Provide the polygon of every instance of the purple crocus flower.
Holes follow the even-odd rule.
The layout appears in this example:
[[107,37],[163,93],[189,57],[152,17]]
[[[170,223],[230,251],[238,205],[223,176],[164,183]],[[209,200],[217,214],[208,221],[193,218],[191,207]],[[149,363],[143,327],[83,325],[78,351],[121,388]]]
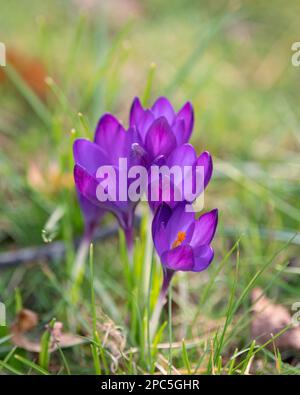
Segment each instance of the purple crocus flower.
[[[151,182],[148,187],[149,205],[153,212],[154,212],[161,203],[165,202],[173,209],[178,203],[175,197],[176,191],[181,191],[182,198],[180,202],[185,200],[191,204],[204,190],[208,184],[211,178],[213,170],[213,165],[212,158],[209,152],[205,151],[198,156],[198,158],[194,147],[190,144],[186,143],[176,148],[168,157],[162,157],[158,162],[159,166],[166,166],[167,169],[177,168],[182,176],[176,179],[173,174],[167,174],[162,178],[160,175],[159,179],[151,179]],[[159,186],[158,200],[151,199],[151,184],[155,184]],[[187,183],[190,183],[191,191],[193,194],[190,199],[184,199],[183,192]],[[201,177],[196,171],[197,167],[203,167],[203,179],[196,180]],[[169,195],[166,199],[163,190],[169,186],[170,191]],[[192,169],[188,172],[188,176],[184,177],[185,173],[185,169]]]
[[[126,236],[128,246],[131,248],[133,240],[133,228],[134,212],[137,202],[133,202],[128,199],[122,200],[118,200],[119,194],[117,189],[116,193],[116,200],[112,201],[109,200],[102,202],[98,200],[96,191],[99,186],[100,180],[96,176],[98,169],[103,166],[109,166],[115,170],[117,180],[120,172],[119,165],[119,159],[122,158],[126,159],[128,168],[137,163],[137,159],[132,154],[131,148],[134,140],[134,134],[132,129],[126,130],[115,117],[109,114],[105,114],[100,119],[95,132],[94,142],[84,139],[77,139],[74,143],[73,150],[75,162],[74,173],[75,182],[77,189],[83,197],[91,204],[90,208],[95,206],[102,210],[110,211],[115,215],[124,231]],[[127,180],[129,185],[132,180]],[[117,183],[116,188],[119,188]]]
[[192,105],[188,102],[176,113],[168,99],[164,97],[158,98],[150,109],[144,109],[141,104],[139,99],[135,98],[131,107],[130,114],[130,127],[134,128],[136,135],[136,141],[134,147],[136,151],[143,159],[145,164],[148,166],[162,156],[167,156],[177,147],[189,141],[192,132],[194,121],[194,114]]
[[152,235],[156,251],[160,258],[163,269],[163,282],[158,302],[153,314],[150,326],[151,328],[151,337],[153,336],[170,282],[175,272],[180,271],[185,271],[200,272],[206,269],[212,261],[214,256],[214,250],[210,245],[215,233],[218,221],[218,210],[216,209],[204,214],[197,219],[195,217],[195,213],[185,211],[185,203],[180,203],[172,210],[167,204],[163,203],[158,209],[154,217],[152,224]]
[[185,212],[185,203],[179,203],[173,211],[167,204],[163,203],[159,208],[153,220],[152,227],[152,233],[154,244],[160,258],[165,271],[191,271],[198,272],[207,268],[211,262],[214,256],[214,252],[210,244],[214,236],[218,220],[218,210],[216,209],[204,214],[198,219],[195,218],[195,213],[191,212]]

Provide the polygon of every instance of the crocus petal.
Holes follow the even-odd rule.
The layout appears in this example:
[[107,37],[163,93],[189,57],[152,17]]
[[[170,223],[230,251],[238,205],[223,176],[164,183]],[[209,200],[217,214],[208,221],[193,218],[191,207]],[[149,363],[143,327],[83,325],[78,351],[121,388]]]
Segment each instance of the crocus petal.
[[78,193],[77,193],[80,206],[81,210],[87,230],[88,230],[94,227],[93,226],[98,224],[104,215],[105,215],[106,211],[93,204],[87,199],[78,191]]
[[154,121],[149,130],[146,136],[145,145],[147,151],[152,159],[154,159],[161,155],[169,155],[172,150],[176,147],[176,141],[173,133],[168,123],[164,117],[161,117]]
[[129,119],[129,123],[131,127],[133,127],[139,124],[140,124],[142,118],[144,114],[144,110],[138,97],[135,97],[131,106]]
[[171,206],[169,201],[166,202],[163,198],[162,181],[162,177],[158,176],[160,175],[154,177],[153,174],[151,177],[151,171],[149,171],[148,174],[148,186],[148,202],[149,206],[152,211],[152,212],[156,212],[158,208],[163,202],[168,203],[168,206]]
[[190,271],[195,267],[194,256],[193,251],[191,247],[187,245],[184,245],[167,251],[162,255],[161,260],[163,265],[170,269],[177,271]]
[[162,116],[166,118],[170,126],[171,125],[172,125],[175,118],[175,113],[173,108],[171,104],[168,99],[164,97],[159,97],[155,102],[152,107],[152,111],[155,117],[157,118]]
[[170,167],[177,165],[183,168],[185,166],[192,166],[195,162],[197,159],[196,153],[194,147],[190,144],[185,144],[181,146],[174,149],[167,159],[166,164]]
[[184,122],[185,128],[184,126],[184,131],[181,137],[181,143],[184,143],[189,141],[193,129],[194,123],[194,112],[191,103],[187,102],[181,109],[177,114],[176,119],[176,121],[183,120]]
[[77,189],[81,194],[93,204],[101,208],[109,210],[115,212],[121,211],[125,209],[127,205],[127,202],[118,202],[107,200],[103,202],[97,199],[97,188],[102,188],[103,195],[106,188],[101,187],[101,183],[95,177],[90,174],[80,165],[76,164],[74,168],[74,178]]
[[77,190],[87,199],[92,203],[99,207],[100,202],[97,198],[97,196],[96,191],[99,184],[96,178],[94,177],[85,170],[81,165],[77,164],[74,167],[74,178]]
[[136,128],[138,129],[138,132],[142,141],[145,142],[146,136],[148,131],[150,127],[153,123],[155,119],[153,113],[149,110],[145,110],[143,115],[141,117],[139,123],[136,124]]
[[88,173],[86,169],[84,168],[79,164],[75,164],[74,169],[74,178],[77,189],[80,193],[82,195],[92,203],[96,205],[97,206],[99,206],[99,201],[97,198],[96,192],[98,185],[97,179],[95,177]]
[[183,202],[177,205],[173,211],[171,216],[168,222],[165,230],[169,243],[170,249],[174,242],[177,238],[178,232],[186,232],[188,230],[195,220],[195,214],[192,212],[186,212],[185,207],[187,203]]
[[194,233],[190,242],[190,246],[197,247],[203,245],[210,244],[214,236],[216,229],[218,221],[218,211],[219,210],[215,209],[211,211],[202,215],[195,223]]
[[155,247],[159,255],[160,255],[169,248],[165,230],[166,224],[167,224],[172,213],[171,207],[164,203],[159,206],[153,219],[152,226],[152,236]]
[[110,114],[104,114],[100,119],[97,126],[95,133],[94,142],[102,148],[110,159],[111,163],[118,166],[118,162],[119,158],[127,157],[130,151],[131,145],[129,141],[131,136],[114,116]]
[[152,234],[154,239],[155,234],[160,227],[163,226],[165,227],[167,224],[172,214],[172,210],[171,209],[166,203],[162,203],[156,212],[152,222]]
[[[175,166],[179,166],[181,170],[182,177],[174,177],[172,181],[172,189],[181,188],[182,193],[182,197],[184,190],[184,180],[187,179],[186,174],[190,176],[194,165],[197,159],[195,150],[192,145],[188,144],[183,145],[178,147],[174,150],[172,152],[167,159],[166,163],[169,168]],[[186,171],[190,168],[189,172]]]
[[99,167],[110,164],[110,162],[107,156],[106,152],[97,145],[88,140],[84,139],[76,139],[73,145],[73,152],[75,163],[86,169],[91,175],[95,176],[97,171]]
[[196,162],[196,166],[203,166],[204,170],[204,187],[205,189],[210,180],[212,175],[213,169],[213,165],[212,158],[209,152],[208,151],[204,151],[198,158]]
[[[162,202],[167,203],[173,209],[178,203],[178,201],[182,201],[180,191],[178,193],[179,198],[175,197],[176,186],[173,185],[173,180],[166,176],[167,177],[153,177],[152,181],[148,185],[148,203],[151,210],[155,212]],[[156,191],[155,192],[155,199],[152,194],[152,190]],[[170,184],[170,187],[166,186]]]
[[183,120],[181,119],[177,120],[176,119],[172,126],[172,130],[176,139],[177,145],[179,146],[187,142],[188,140],[189,139],[185,139],[185,124]]
[[214,251],[211,246],[207,245],[203,246],[201,246],[195,249],[194,250],[194,265],[192,269],[191,270],[195,272],[199,272],[205,270],[209,265],[212,261],[214,257]]
[[104,202],[99,201],[97,197],[97,188],[101,188],[101,185],[97,179],[89,174],[85,169],[80,166],[81,165],[76,164],[74,168],[74,178],[77,190],[90,202],[95,205],[102,209],[107,210],[113,213],[117,218],[120,224],[123,228],[127,228],[133,221],[133,216],[135,208],[137,204],[136,202],[123,202],[117,201],[117,202],[108,200]]
[[[137,130],[139,136],[138,136],[142,143],[146,142],[145,141],[146,134],[150,127],[153,122],[154,122],[155,118],[151,110],[144,110],[140,102],[139,98],[135,98],[132,104],[130,111],[130,117],[129,121],[130,127],[135,129],[136,130]],[[140,144],[140,141],[136,141],[139,142]]]
[[[189,144],[185,144],[182,146],[175,148],[167,158],[162,157],[156,163],[159,167],[166,166],[168,170],[172,168],[172,172],[167,171],[155,176],[149,172],[149,177],[150,181],[148,187],[148,200],[150,208],[154,211],[163,201],[167,203],[172,207],[184,200],[184,187],[185,171],[188,166],[192,169],[196,159],[196,154],[194,148]],[[155,202],[151,193],[152,189],[156,191],[158,187],[158,192],[156,196],[159,198]]]

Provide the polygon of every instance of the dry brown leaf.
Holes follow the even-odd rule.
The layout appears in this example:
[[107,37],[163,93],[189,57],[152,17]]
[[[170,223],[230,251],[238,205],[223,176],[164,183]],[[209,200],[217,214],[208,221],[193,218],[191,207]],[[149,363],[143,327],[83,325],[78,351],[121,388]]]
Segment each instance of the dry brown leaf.
[[[97,314],[98,318],[97,323],[97,331],[101,340],[101,345],[105,348],[107,355],[109,355],[111,361],[110,368],[111,372],[113,373],[117,372],[120,361],[124,358],[126,359],[125,351],[126,347],[126,336],[122,328],[116,325],[114,321],[104,314],[101,309],[97,309]],[[90,323],[91,329],[93,324],[90,316],[86,316],[86,320]]]
[[98,325],[103,337],[102,342],[103,346],[109,348],[112,354],[116,357],[117,357],[123,353],[125,349],[126,345],[126,338],[121,328],[117,326],[116,325],[112,320],[110,320],[102,324]]
[[[274,303],[264,294],[262,289],[256,287],[252,292],[251,296],[252,302],[252,308],[253,314],[251,324],[251,334],[253,339],[256,339],[257,343],[263,344],[271,339],[278,333],[288,326],[292,324],[292,318],[287,308],[279,304]],[[295,350],[300,351],[300,327],[292,327],[289,329],[274,340],[275,345],[280,351]],[[273,343],[270,343],[269,348],[273,347]]]
[[[31,57],[15,49],[7,49],[7,63],[12,65],[24,80],[31,88],[40,98],[45,99],[48,87],[45,83],[45,79],[47,75],[47,72],[45,67],[41,60],[36,58]],[[4,70],[0,70],[0,83],[6,80],[6,76]]]
[[56,162],[51,162],[44,170],[39,167],[36,162],[32,161],[29,165],[27,175],[27,179],[32,188],[49,195],[53,195],[60,191],[62,188],[71,189],[74,183],[73,176],[71,173],[63,173]]
[[[36,341],[31,340],[24,334],[26,333],[28,334],[33,331],[36,327],[38,323],[38,315],[34,312],[28,309],[22,309],[18,314],[15,321],[11,327],[12,342],[17,346],[31,352],[39,353],[41,350],[40,340]],[[70,333],[63,333],[63,324],[60,322],[56,322],[51,330],[51,337],[49,351],[51,352],[55,351],[58,347],[63,348],[70,347],[76,345],[81,344],[85,342],[85,340],[78,336]]]

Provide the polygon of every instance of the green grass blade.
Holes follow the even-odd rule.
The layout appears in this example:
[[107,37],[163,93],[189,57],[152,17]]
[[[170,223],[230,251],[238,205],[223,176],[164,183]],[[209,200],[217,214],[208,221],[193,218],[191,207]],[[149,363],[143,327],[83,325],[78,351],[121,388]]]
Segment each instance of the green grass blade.
[[43,123],[50,129],[52,125],[51,115],[47,108],[44,104],[39,98],[27,84],[14,68],[12,65],[6,65],[6,72],[9,78],[15,86],[20,93],[31,107]]

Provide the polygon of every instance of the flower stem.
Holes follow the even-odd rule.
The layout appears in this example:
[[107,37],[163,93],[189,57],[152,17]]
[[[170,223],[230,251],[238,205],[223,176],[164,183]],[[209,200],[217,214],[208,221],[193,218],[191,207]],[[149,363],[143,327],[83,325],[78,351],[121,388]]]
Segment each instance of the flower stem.
[[169,270],[165,268],[164,273],[163,281],[158,300],[152,315],[150,323],[150,340],[152,341],[154,337],[157,330],[162,309],[164,305],[166,300],[166,296],[168,291],[169,285],[174,274],[174,271]]
[[79,288],[83,279],[84,267],[89,251],[90,246],[93,236],[95,228],[94,226],[89,226],[91,227],[86,227],[83,237],[79,245],[74,262],[71,276],[72,280],[71,297],[74,304],[78,301],[79,292]]
[[152,370],[152,357],[151,346],[150,327],[150,316],[151,296],[151,292],[153,275],[154,261],[154,255],[152,252],[151,256],[150,269],[148,285],[147,306],[147,336],[148,354],[148,358],[149,372],[153,371]]
[[147,226],[146,243],[145,252],[144,273],[144,277],[143,281],[144,283],[143,288],[145,293],[145,297],[147,297],[147,290],[149,290],[151,286],[150,282],[151,280],[151,272],[153,268],[153,249],[152,234],[151,229],[152,221],[153,217],[149,210],[148,216],[147,219]]
[[134,235],[134,231],[133,227],[128,227],[124,229],[124,232],[126,241],[128,257],[130,262],[131,263],[133,256]]
[[168,364],[169,372],[167,373],[171,374],[172,372],[172,286],[169,287],[168,304],[168,326],[169,344],[169,360]]

